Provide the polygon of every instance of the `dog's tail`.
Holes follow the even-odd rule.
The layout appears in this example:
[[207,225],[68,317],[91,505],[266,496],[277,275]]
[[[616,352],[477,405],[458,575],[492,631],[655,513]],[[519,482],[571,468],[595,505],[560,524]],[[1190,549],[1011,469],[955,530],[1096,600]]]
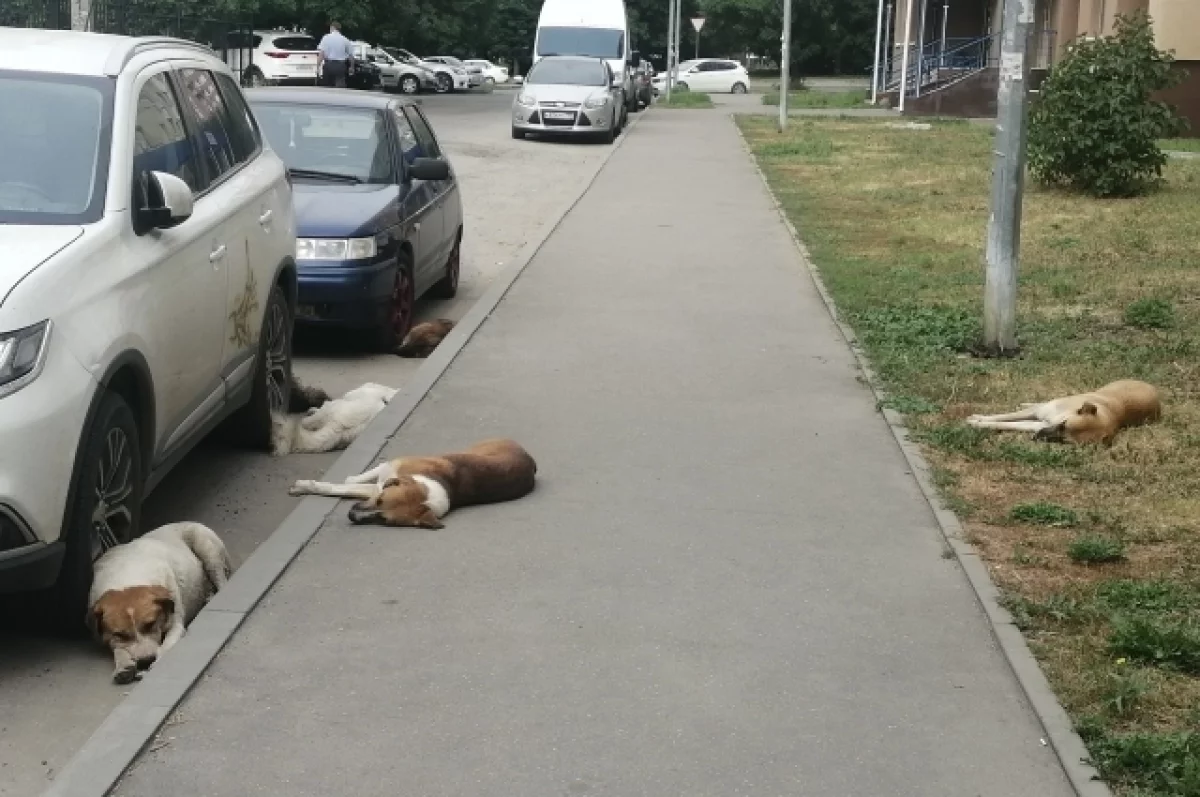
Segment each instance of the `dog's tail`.
[[224,587],[233,571],[232,562],[225,545],[215,531],[199,523],[185,523],[179,532],[185,543],[199,559],[214,591],[218,591]]
[[293,452],[293,443],[296,437],[301,417],[272,412],[271,449],[272,456],[283,456]]
[[303,413],[310,409],[319,407],[330,400],[330,396],[322,389],[303,385],[293,373],[291,380],[291,387],[288,413]]

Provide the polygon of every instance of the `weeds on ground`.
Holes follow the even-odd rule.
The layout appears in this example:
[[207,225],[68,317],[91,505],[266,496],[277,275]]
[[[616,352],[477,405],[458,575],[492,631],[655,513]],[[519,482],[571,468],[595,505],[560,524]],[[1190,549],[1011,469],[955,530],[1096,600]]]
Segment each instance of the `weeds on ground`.
[[674,88],[669,101],[664,92],[660,105],[669,108],[684,108],[688,109],[703,108],[713,108],[711,97],[707,93],[688,91],[681,91]]
[[[803,237],[830,291],[891,397],[883,405],[902,413],[930,460],[935,484],[987,561],[1013,615],[1067,708],[1084,733],[1097,764],[1123,797],[1200,796],[1200,459],[1200,249],[1200,159],[1171,159],[1161,188],[1140,199],[1101,201],[1029,184],[1025,200],[1018,319],[1023,355],[1011,360],[979,360],[968,353],[978,338],[989,189],[991,130],[936,120],[928,131],[895,129],[870,119],[807,119],[779,135],[771,119],[745,117],[738,120],[774,191]],[[1087,390],[1119,378],[1141,378],[1160,387],[1167,408],[1162,423],[1123,432],[1111,448],[1041,444],[1022,434],[1000,434],[964,426],[970,413],[1011,411],[1021,404]]]
[[[837,91],[825,91],[804,90],[800,91],[788,91],[788,104],[790,108],[852,108],[865,107],[868,97],[868,93],[861,90]],[[762,95],[762,104],[772,106],[778,106],[780,102],[780,93],[777,85],[773,90]]]

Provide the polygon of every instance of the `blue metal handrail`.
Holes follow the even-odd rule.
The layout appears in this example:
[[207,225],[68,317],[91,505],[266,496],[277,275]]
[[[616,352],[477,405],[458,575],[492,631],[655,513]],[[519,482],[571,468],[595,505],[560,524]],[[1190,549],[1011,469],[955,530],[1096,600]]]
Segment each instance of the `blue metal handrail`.
[[[918,55],[916,44],[910,45],[910,60],[906,84],[906,95],[917,96],[928,87],[955,82],[998,63],[998,45],[996,33],[984,36],[969,38],[951,38],[926,44]],[[1046,67],[1052,64],[1057,32],[1053,30],[1045,30],[1037,34],[1031,45],[1029,56],[1034,66]],[[903,55],[887,54],[881,66],[881,84],[884,91],[894,91],[900,88]]]

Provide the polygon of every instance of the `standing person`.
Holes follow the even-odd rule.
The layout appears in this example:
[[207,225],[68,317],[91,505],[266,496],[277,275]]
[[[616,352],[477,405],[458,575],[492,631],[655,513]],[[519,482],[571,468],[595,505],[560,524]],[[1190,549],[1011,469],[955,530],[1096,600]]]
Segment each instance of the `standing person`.
[[353,57],[353,49],[352,44],[340,31],[340,25],[337,21],[333,21],[327,34],[323,36],[318,46],[318,57],[325,85],[330,85],[341,88],[346,88],[346,80]]

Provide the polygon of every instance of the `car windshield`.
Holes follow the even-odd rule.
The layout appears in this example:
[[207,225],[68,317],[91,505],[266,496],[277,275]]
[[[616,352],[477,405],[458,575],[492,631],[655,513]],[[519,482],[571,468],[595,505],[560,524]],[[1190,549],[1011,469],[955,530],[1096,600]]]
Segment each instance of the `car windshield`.
[[379,111],[368,109],[252,101],[254,113],[271,146],[290,170],[307,173],[303,177],[316,177],[321,174],[369,183],[386,183],[392,180],[392,165],[386,129],[386,121]]
[[443,56],[438,58],[445,63],[452,66],[463,66],[463,63],[458,58],[450,57]]
[[0,218],[0,224],[68,224],[89,223],[98,220],[103,212],[111,122],[112,81],[108,79],[43,75],[39,73],[0,71],[0,108],[21,110],[7,114],[0,128]]
[[563,55],[576,55],[614,59],[622,57],[624,45],[624,32],[616,29],[573,27],[541,27],[538,32],[538,56]]
[[526,84],[593,86],[603,86],[607,83],[603,62],[599,61],[568,59],[545,59],[537,63],[530,71],[526,79]]

